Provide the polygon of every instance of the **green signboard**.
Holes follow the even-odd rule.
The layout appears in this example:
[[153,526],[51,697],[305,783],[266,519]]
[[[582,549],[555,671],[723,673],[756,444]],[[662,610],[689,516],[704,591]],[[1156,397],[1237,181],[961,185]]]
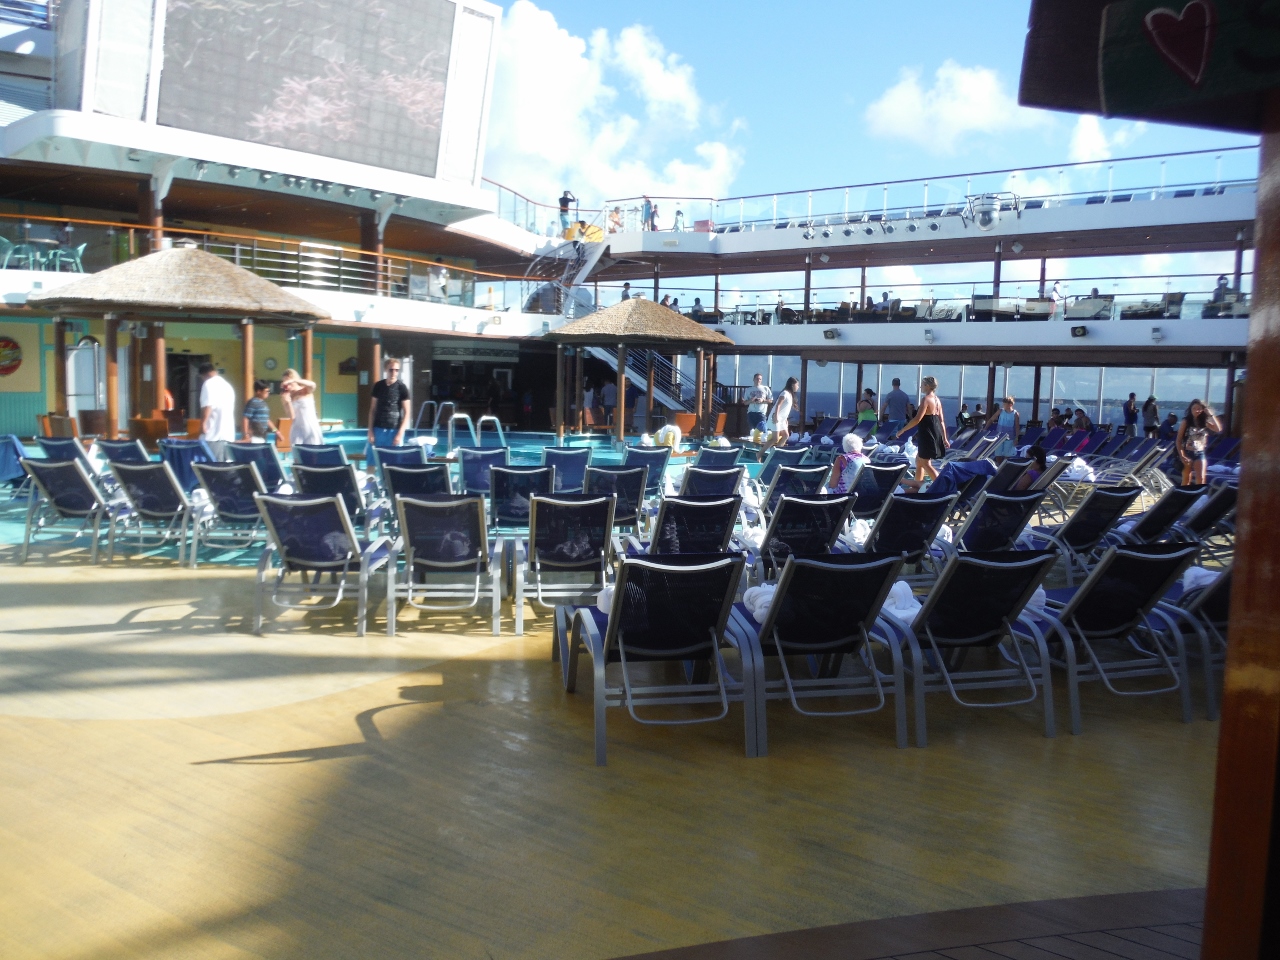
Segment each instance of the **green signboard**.
[[1280,86],[1280,0],[1191,0],[1181,5],[1165,6],[1151,0],[1123,0],[1108,5],[1103,12],[1099,54],[1101,106],[1106,115],[1144,116],[1156,111],[1209,105]]

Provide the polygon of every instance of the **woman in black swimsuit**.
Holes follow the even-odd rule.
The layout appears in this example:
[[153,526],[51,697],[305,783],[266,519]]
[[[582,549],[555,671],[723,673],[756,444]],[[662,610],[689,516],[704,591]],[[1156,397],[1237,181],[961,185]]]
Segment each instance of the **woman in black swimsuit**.
[[918,425],[919,429],[916,436],[917,453],[916,462],[916,481],[922,481],[927,477],[932,480],[937,478],[938,472],[931,461],[943,457],[948,443],[941,402],[936,396],[937,382],[933,376],[926,376],[921,381],[922,400],[914,417],[898,432],[897,436]]

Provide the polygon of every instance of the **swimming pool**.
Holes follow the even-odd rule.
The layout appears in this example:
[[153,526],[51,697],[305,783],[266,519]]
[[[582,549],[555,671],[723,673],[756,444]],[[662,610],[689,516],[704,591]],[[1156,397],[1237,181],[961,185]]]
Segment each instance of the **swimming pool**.
[[[514,466],[532,466],[541,464],[543,448],[556,446],[556,435],[549,432],[512,431],[504,433],[509,452],[509,462]],[[567,448],[591,447],[592,451],[592,464],[602,466],[620,465],[624,455],[613,450],[611,437],[604,436],[566,436],[563,446]],[[352,429],[326,431],[324,438],[326,443],[341,445],[349,455],[363,453],[367,439],[367,431]],[[495,431],[486,430],[480,436],[480,446],[484,448],[497,448],[502,445]],[[445,436],[441,435],[435,447],[436,456],[448,453]],[[430,431],[406,430],[406,442],[417,436],[431,436]],[[471,447],[470,438],[464,433],[455,436],[455,444]],[[638,443],[639,437],[627,437],[628,444]]]

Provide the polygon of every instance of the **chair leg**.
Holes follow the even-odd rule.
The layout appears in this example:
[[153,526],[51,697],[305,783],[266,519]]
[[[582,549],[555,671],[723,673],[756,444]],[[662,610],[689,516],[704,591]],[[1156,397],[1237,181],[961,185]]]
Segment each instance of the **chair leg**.
[[595,761],[597,766],[606,766],[606,715],[607,711],[606,694],[605,661],[603,650],[597,651],[593,650],[592,655],[594,670],[594,719]]
[[[893,676],[896,747],[902,749],[908,748],[907,715],[905,681],[901,645],[892,637],[887,643],[891,656]],[[875,669],[874,656],[869,653],[872,669]]]
[[361,637],[365,636],[368,601],[368,583],[369,573],[367,561],[361,559],[358,577],[357,606],[357,620],[356,624],[357,636]]
[[908,641],[913,671],[913,694],[912,698],[915,712],[916,746],[922,748],[927,745],[926,705],[925,700],[925,679],[924,672],[926,668],[924,657],[918,642],[913,635],[908,634]]
[[1079,668],[1074,641],[1064,629],[1060,630],[1068,679],[1069,709],[1071,717],[1071,731],[1073,735],[1080,735],[1082,731],[1082,723],[1079,690]]
[[490,571],[491,582],[490,587],[491,628],[493,636],[499,636],[501,629],[501,569],[491,564]]
[[[387,608],[386,619],[387,623],[386,630],[388,637],[394,637],[396,633],[396,601],[395,590],[396,574],[398,567],[398,556],[393,552],[388,559],[387,571],[386,600]],[[411,571],[407,571],[407,575],[411,576]]]
[[253,631],[255,635],[261,636],[263,632],[264,612],[264,597],[266,589],[266,575],[269,558],[269,553],[265,551],[259,560],[256,581],[255,611]]
[[[1035,642],[1041,673],[1041,690],[1044,701],[1044,714],[1045,734],[1046,738],[1056,738],[1056,719],[1050,661],[1047,646],[1042,636],[1036,634]],[[1015,637],[1014,642],[1018,642]]]
[[1216,680],[1212,657],[1211,642],[1207,631],[1199,623],[1195,624],[1199,636],[1201,648],[1206,691],[1206,713],[1207,719],[1212,721],[1219,719],[1219,712],[1216,689]]

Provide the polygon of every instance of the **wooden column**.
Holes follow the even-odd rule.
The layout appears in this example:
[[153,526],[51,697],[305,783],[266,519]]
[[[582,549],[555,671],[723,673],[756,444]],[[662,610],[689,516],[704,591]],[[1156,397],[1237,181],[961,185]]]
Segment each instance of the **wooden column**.
[[64,417],[68,415],[67,380],[67,359],[66,326],[62,318],[55,318],[54,325],[55,366],[54,377],[54,413]]
[[995,412],[995,396],[996,366],[994,362],[990,362],[988,366],[988,378],[986,396],[986,411],[985,416],[990,419]]
[[807,383],[808,359],[802,357],[801,368],[799,406],[799,431],[803,434],[807,418]]
[[1280,565],[1280,540],[1275,537],[1276,516],[1280,516],[1280,461],[1273,454],[1280,446],[1280,419],[1274,415],[1280,400],[1280,93],[1272,92],[1265,105],[1255,228],[1254,302],[1250,320],[1249,381],[1244,400],[1243,449],[1226,666],[1220,727],[1202,953],[1203,960],[1274,957],[1278,948],[1275,905],[1280,894],[1280,846],[1277,842],[1277,762],[1280,751],[1280,596],[1273,573]]
[[651,348],[648,353],[645,433],[652,433],[652,426],[654,403],[655,375],[655,351]]
[[993,297],[998,298],[1000,294],[1001,271],[1002,259],[1002,244],[997,242],[995,248],[994,264],[993,283]]
[[1032,411],[1032,420],[1039,420],[1040,397],[1042,382],[1042,366],[1038,364],[1034,368]]
[[[361,250],[371,255],[364,258],[366,262],[372,265],[371,278],[375,294],[381,294],[383,290],[383,259],[384,247],[383,234],[378,225],[378,213],[374,210],[362,210],[360,214],[360,242]],[[379,380],[382,375],[379,370]]]
[[143,401],[142,360],[142,340],[139,336],[139,325],[134,323],[130,334],[129,357],[129,404],[130,416],[144,416],[146,407]]
[[659,302],[660,276],[660,265],[655,263],[653,277],[653,302]]
[[565,347],[557,344],[556,351],[555,399],[555,414],[556,418],[555,429],[557,440],[557,445],[563,445],[565,429],[565,359]]
[[1234,412],[1234,390],[1237,368],[1235,354],[1232,354],[1227,367],[1227,375],[1226,392],[1222,412],[1222,427],[1228,433],[1234,435],[1233,422]]
[[585,414],[584,410],[585,398],[585,348],[579,348],[576,354],[574,391],[576,416],[575,421],[575,429],[579,434],[585,431]]
[[105,354],[106,382],[105,386],[106,400],[106,437],[113,440],[119,437],[118,423],[119,419],[119,391],[118,346],[119,321],[114,315],[108,315],[105,319]]
[[[363,337],[357,341],[357,423],[360,428],[367,430],[370,425],[368,417],[372,395],[372,387],[381,377],[381,347],[380,340],[369,337]],[[366,373],[368,378],[360,382]]]
[[712,435],[716,435],[716,422],[717,418],[714,406],[714,402],[717,373],[717,355],[709,352],[708,359],[707,390],[707,401],[706,405],[709,427]]
[[138,184],[138,215],[139,223],[147,227],[149,231],[149,252],[155,252],[161,249],[161,244],[164,234],[162,203],[157,202],[149,181],[143,181]]
[[165,325],[161,323],[151,324],[151,329],[153,349],[153,379],[154,397],[153,418],[165,418],[164,406],[165,392],[167,385],[167,360],[165,336]]
[[626,368],[627,348],[626,344],[619,344],[617,351],[617,399],[615,431],[616,437],[620,444],[625,442],[625,419]]
[[307,327],[302,332],[300,338],[302,352],[301,367],[302,378],[314,381],[313,370],[313,360],[314,340],[312,328]]
[[255,333],[254,324],[251,319],[243,319],[241,323],[242,343],[242,391],[241,407],[254,395],[253,386],[255,379],[255,344],[254,339]]
[[704,404],[705,394],[705,355],[703,349],[698,349],[696,356],[695,381],[695,421],[697,425],[697,432],[703,433],[705,412]]

